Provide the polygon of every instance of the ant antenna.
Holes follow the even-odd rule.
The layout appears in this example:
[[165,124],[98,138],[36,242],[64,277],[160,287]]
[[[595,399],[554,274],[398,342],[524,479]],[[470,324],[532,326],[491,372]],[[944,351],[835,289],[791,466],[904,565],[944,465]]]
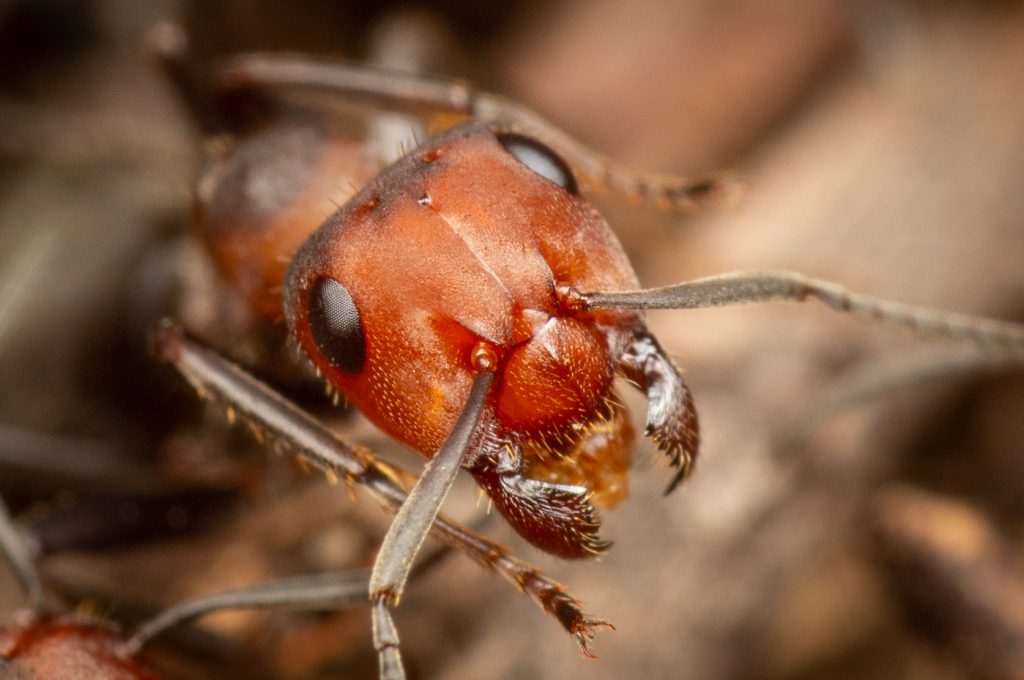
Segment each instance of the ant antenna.
[[1024,359],[1024,325],[915,306],[851,292],[837,284],[788,271],[746,271],[729,273],[660,288],[621,292],[576,293],[574,302],[583,309],[694,309],[773,301],[802,302],[809,298],[816,298],[833,310],[909,329],[923,336],[939,337],[959,341]]
[[469,396],[461,414],[448,438],[427,465],[407,498],[400,508],[385,537],[376,558],[369,584],[369,593],[373,602],[372,621],[374,644],[378,654],[382,678],[405,678],[400,657],[398,635],[389,611],[390,606],[397,605],[408,580],[414,559],[431,528],[463,462],[479,439],[486,402],[495,375],[493,370],[483,370],[475,376]]

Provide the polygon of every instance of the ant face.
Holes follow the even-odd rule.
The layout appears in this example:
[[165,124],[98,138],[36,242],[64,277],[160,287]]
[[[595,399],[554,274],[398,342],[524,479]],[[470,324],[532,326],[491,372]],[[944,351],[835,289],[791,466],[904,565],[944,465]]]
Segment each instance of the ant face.
[[480,352],[493,357],[498,375],[491,403],[501,432],[516,444],[538,444],[559,458],[592,426],[607,420],[615,402],[610,391],[615,366],[642,318],[636,311],[576,312],[559,291],[568,285],[583,289],[632,288],[638,284],[625,256],[604,220],[576,193],[574,176],[553,152],[524,138],[494,131],[484,124],[471,122],[432,140],[383,172],[323,225],[294,257],[286,286],[287,317],[293,334],[324,376],[381,429],[430,456],[451,430],[467,396]]
[[[488,444],[462,461],[519,533],[539,547],[564,557],[583,557],[605,547],[596,537],[597,521],[586,497],[602,487],[624,487],[621,451],[625,449],[618,401],[611,388],[616,371],[631,378],[651,396],[651,434],[669,452],[681,480],[697,450],[696,416],[678,372],[647,333],[638,310],[581,310],[577,290],[635,289],[637,280],[619,243],[599,214],[580,196],[571,170],[557,154],[533,139],[477,123],[465,123],[423,145],[387,169],[327,221],[294,256],[286,283],[286,310],[291,331],[326,378],[386,432],[431,457],[452,432],[475,375],[483,371],[497,374],[486,407],[491,420]],[[568,460],[572,476],[566,479],[551,465],[547,481],[524,476],[522,471],[550,458]]]

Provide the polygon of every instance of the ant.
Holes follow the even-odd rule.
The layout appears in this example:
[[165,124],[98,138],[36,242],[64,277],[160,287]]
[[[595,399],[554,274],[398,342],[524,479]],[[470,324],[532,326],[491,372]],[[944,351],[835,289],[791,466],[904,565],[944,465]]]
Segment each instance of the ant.
[[[643,291],[618,241],[587,196],[606,188],[682,210],[730,190],[726,179],[693,181],[638,173],[609,162],[517,103],[454,83],[302,58],[247,54],[217,65],[211,80],[223,104],[262,98],[316,109],[325,99],[356,101],[379,109],[423,116],[443,131],[428,137],[374,177],[321,225],[308,220],[311,188],[331,172],[332,134],[284,144],[272,125],[241,139],[203,175],[199,191],[200,231],[227,279],[241,286],[256,315],[285,318],[290,336],[326,382],[387,433],[430,459],[418,479],[341,440],[311,415],[167,321],[154,334],[159,356],[176,367],[203,396],[221,404],[275,446],[306,459],[333,476],[365,487],[396,514],[369,577],[373,637],[383,680],[405,678],[391,608],[399,603],[416,554],[429,532],[508,578],[562,624],[589,656],[588,642],[606,622],[585,616],[576,600],[538,570],[439,513],[459,469],[467,470],[516,532],[545,552],[568,559],[599,555],[610,547],[599,535],[598,505],[611,506],[628,464],[631,433],[612,380],[618,374],[647,396],[646,434],[664,452],[673,471],[667,494],[692,473],[700,441],[696,406],[681,373],[645,326],[643,309],[691,309],[761,302],[818,300],[833,310],[965,343],[1018,364],[1024,356],[1024,326],[885,301],[789,271],[739,272]],[[282,152],[273,169],[298,171],[262,185],[265,194],[252,193],[255,162]]]
[[6,505],[0,500],[0,549],[10,565],[20,584],[31,609],[12,623],[0,628],[0,676],[19,678],[72,678],[88,676],[102,680],[156,680],[156,676],[143,665],[125,646],[125,641],[110,624],[77,613],[56,615],[40,576],[34,565],[31,550],[15,525]]
[[[0,499],[0,551],[20,584],[29,609],[14,616],[11,622],[0,626],[0,676],[57,680],[87,677],[99,680],[158,680],[158,676],[140,658],[144,647],[157,637],[184,623],[209,614],[228,610],[288,607],[295,609],[326,610],[355,606],[364,602],[370,574],[367,569],[356,569],[336,574],[289,577],[206,595],[167,608],[142,621],[130,635],[123,635],[118,626],[107,620],[79,612],[61,614],[57,612],[44,584],[44,578],[35,566],[31,547],[12,517],[5,503]],[[442,549],[433,551],[416,565],[414,575],[420,574],[439,563],[446,552]]]

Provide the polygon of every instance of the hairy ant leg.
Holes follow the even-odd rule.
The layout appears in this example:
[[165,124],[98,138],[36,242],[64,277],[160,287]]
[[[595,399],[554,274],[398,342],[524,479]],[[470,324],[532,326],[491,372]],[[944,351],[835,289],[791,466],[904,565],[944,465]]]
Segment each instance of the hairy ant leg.
[[[193,50],[192,42],[182,26],[172,22],[163,22],[150,31],[148,43],[156,58],[204,134],[214,134],[233,128],[231,97],[238,89],[232,82],[211,82],[208,65]],[[413,16],[401,16],[378,27],[372,36],[370,48],[370,63],[397,77],[416,79],[426,64],[433,61],[432,31]],[[397,112],[368,122],[366,133],[372,151],[381,167],[394,161],[427,134],[419,118],[407,113]]]
[[417,75],[375,70],[362,65],[297,56],[261,54],[249,54],[229,57],[215,71],[214,80],[222,91],[252,91],[278,96],[286,95],[290,92],[302,91],[326,94],[341,100],[359,102],[385,109],[416,113],[427,112],[458,115],[468,118],[472,115],[474,93],[468,85],[455,81],[426,78]]
[[249,90],[285,97],[291,92],[310,92],[412,114],[434,114],[449,124],[471,118],[527,134],[551,146],[574,168],[584,188],[592,192],[610,189],[636,202],[651,201],[660,207],[686,213],[696,211],[706,200],[719,198],[732,199],[741,189],[741,183],[726,175],[695,180],[687,178],[649,173],[625,167],[590,149],[527,108],[507,98],[477,91],[461,82],[370,69],[364,66],[299,57],[252,54],[229,58],[218,70],[215,79],[224,91]]
[[580,292],[577,304],[584,309],[692,309],[774,301],[802,302],[811,297],[818,299],[833,310],[851,314],[891,325],[906,327],[923,336],[940,337],[965,343],[986,351],[1009,354],[1024,360],[1024,325],[921,307],[851,292],[837,284],[786,271],[749,271],[724,274],[656,289],[621,292]]
[[[201,396],[222,405],[245,422],[261,440],[268,439],[275,449],[296,455],[326,473],[330,479],[341,478],[365,488],[388,509],[396,513],[406,498],[413,479],[409,473],[378,460],[364,449],[352,447],[317,420],[224,358],[187,337],[180,328],[170,322],[164,322],[154,336],[157,352],[163,360],[173,365],[196,389]],[[460,525],[442,514],[437,514],[430,529],[435,537],[461,551],[478,563],[495,571],[536,602],[543,610],[557,619],[564,629],[571,634],[585,655],[590,655],[588,644],[599,627],[611,627],[606,622],[588,617],[582,611],[580,602],[537,568],[512,556],[508,549]]]

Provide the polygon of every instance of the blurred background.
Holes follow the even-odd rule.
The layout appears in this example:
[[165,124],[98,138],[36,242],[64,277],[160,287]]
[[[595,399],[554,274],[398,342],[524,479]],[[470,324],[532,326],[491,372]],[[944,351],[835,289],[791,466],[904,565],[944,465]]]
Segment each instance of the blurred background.
[[[885,298],[1022,322],[1024,309],[1024,6],[1016,2],[757,0],[436,2],[0,0],[0,489],[36,542],[47,578],[74,605],[82,600],[120,622],[198,594],[279,575],[368,565],[388,523],[385,513],[264,452],[210,411],[146,353],[146,331],[158,317],[220,318],[199,293],[214,285],[208,262],[191,237],[191,189],[205,150],[202,134],[147,48],[147,35],[162,20],[182,23],[207,58],[251,49],[303,52],[360,60],[414,59],[430,72],[458,77],[528,105],[599,151],[636,168],[695,176],[728,168],[748,187],[740,199],[683,217],[606,194],[596,199],[648,286],[741,269],[789,268]],[[605,515],[604,536],[616,544],[599,562],[558,562],[525,545],[499,519],[486,531],[543,568],[618,630],[597,637],[597,662],[582,658],[559,626],[506,584],[457,554],[411,585],[396,616],[411,676],[427,678],[672,678],[806,680],[821,678],[1024,678],[1024,382],[1021,370],[975,350],[928,343],[808,304],[650,314],[651,327],[683,368],[700,410],[705,443],[695,478],[669,498],[660,494],[669,474],[649,444],[639,443],[627,501]],[[330,614],[238,613],[209,617],[188,635],[171,636],[147,650],[147,660],[167,678],[375,678],[367,609]],[[346,434],[412,470],[421,463],[356,416],[332,410],[298,386],[298,396]],[[483,516],[472,482],[462,479],[445,508],[467,522]],[[12,578],[0,568],[0,612],[24,604]],[[229,353],[245,361],[245,346],[222,340]]]

